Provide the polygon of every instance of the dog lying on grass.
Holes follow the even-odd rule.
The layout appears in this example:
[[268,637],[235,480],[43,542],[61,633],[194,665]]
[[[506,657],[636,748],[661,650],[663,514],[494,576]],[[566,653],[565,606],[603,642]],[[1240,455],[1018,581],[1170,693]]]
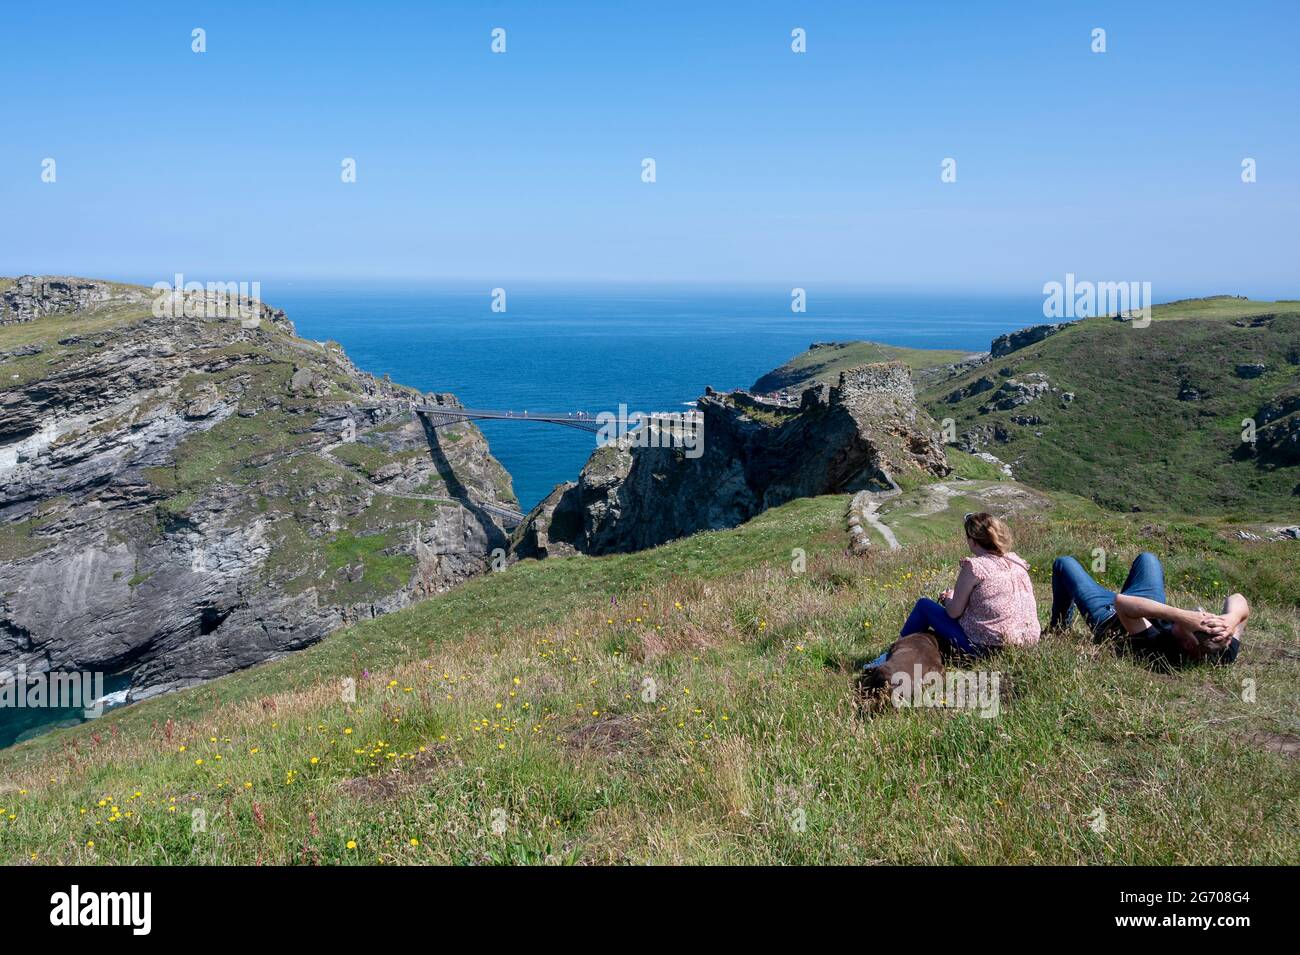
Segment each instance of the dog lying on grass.
[[863,671],[857,682],[861,703],[877,705],[888,699],[894,674],[902,672],[913,678],[919,665],[922,679],[933,672],[943,673],[944,661],[938,638],[929,631],[902,636],[890,647],[885,661],[879,665]]

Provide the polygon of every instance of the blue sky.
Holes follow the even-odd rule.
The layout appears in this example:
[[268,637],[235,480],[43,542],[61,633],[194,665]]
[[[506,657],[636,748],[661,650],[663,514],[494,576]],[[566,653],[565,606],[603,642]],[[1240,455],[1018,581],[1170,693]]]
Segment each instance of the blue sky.
[[[1152,281],[1156,299],[1220,291],[1300,297],[1300,3],[1288,2],[1000,3],[421,3],[7,4],[0,142],[0,274],[67,273],[157,281],[182,271],[188,278],[269,281],[286,278],[467,280],[498,285],[523,280],[744,283],[1027,292],[1072,271],[1084,279]],[[790,30],[806,28],[808,53],[791,53]],[[492,28],[507,30],[507,54],[489,51]],[[939,182],[943,158],[957,159],[957,183]],[[357,159],[358,182],[339,181],[344,157]],[[1090,52],[1092,28],[1107,30],[1107,53]],[[1241,183],[1242,158],[1257,160],[1258,182]],[[192,28],[207,30],[207,53],[191,53]],[[57,183],[40,182],[43,158],[57,160]],[[642,158],[657,160],[657,183],[641,182]]]

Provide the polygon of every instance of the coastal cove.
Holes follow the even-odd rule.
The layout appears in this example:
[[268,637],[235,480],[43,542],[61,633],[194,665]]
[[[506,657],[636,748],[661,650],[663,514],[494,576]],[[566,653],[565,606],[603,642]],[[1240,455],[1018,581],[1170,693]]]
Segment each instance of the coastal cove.
[[[314,284],[270,284],[262,292],[266,305],[283,311],[304,339],[336,341],[360,371],[428,392],[453,392],[465,405],[523,410],[601,412],[624,404],[636,411],[682,411],[710,385],[726,389],[750,386],[756,378],[818,341],[873,340],[909,347],[953,349],[955,355],[986,350],[993,337],[1034,322],[1042,306],[1037,300],[930,296],[885,296],[842,292],[811,295],[808,313],[788,313],[788,294],[779,289],[722,292],[690,287],[521,288],[510,295],[506,313],[492,313],[487,289],[431,286],[332,288]],[[527,511],[559,482],[575,479],[594,447],[592,434],[527,422],[478,421],[494,457],[509,471],[522,510]],[[81,709],[11,709],[0,712],[0,747],[82,720]],[[112,705],[123,705],[129,679],[111,675]]]
[[[706,286],[508,286],[505,313],[493,313],[491,286],[345,285],[263,282],[266,303],[284,309],[304,338],[338,341],[360,369],[421,390],[455,393],[465,406],[542,412],[615,411],[624,403],[633,411],[681,411],[710,386],[722,390],[750,386],[758,377],[819,341],[867,340],[900,346],[982,352],[997,335],[1042,322],[1042,296],[930,295],[808,290],[807,313],[791,313],[788,287],[716,290]],[[591,436],[561,428],[491,421],[479,422],[495,456],[510,473],[521,508],[526,512],[562,481],[574,479],[594,447]]]
[[[17,383],[9,430],[31,436],[9,464],[11,506],[24,509],[6,536],[10,629],[46,654],[113,677],[108,706],[170,692],[301,649],[350,624],[400,611],[481,575],[495,547],[515,558],[642,551],[707,530],[737,526],[785,500],[873,488],[889,496],[904,482],[940,480],[953,468],[938,443],[940,417],[957,428],[948,450],[967,477],[1001,479],[1011,473],[997,453],[1064,414],[1054,428],[1087,427],[1094,416],[1070,414],[1085,365],[1123,362],[1137,342],[1113,319],[1035,326],[1033,305],[1010,300],[828,295],[824,316],[771,317],[773,293],[628,288],[522,289],[509,311],[484,314],[484,295],[462,288],[282,289],[258,305],[258,320],[233,324],[150,314],[145,286],[23,277],[4,292],[12,313],[39,316],[15,326],[34,340],[8,353]],[[1229,405],[1201,403],[1234,422],[1250,412],[1271,423],[1261,434],[1262,469],[1243,459],[1235,486],[1252,487],[1260,516],[1285,511],[1287,473],[1267,466],[1289,460],[1284,375],[1295,320],[1243,298],[1217,297],[1157,306],[1160,321],[1141,340],[1174,357],[1189,335],[1229,335],[1213,348],[1257,356],[1222,383],[1208,367],[1193,374],[1208,395],[1229,395]],[[679,413],[690,405],[708,422],[696,470],[678,468],[675,456],[647,457],[633,484],[631,456],[597,449],[592,431],[555,426],[623,410]],[[82,421],[86,444],[70,444],[56,421],[41,417],[39,378],[52,366],[76,369],[59,384],[59,401],[73,407],[78,389],[107,387],[119,403],[103,422]],[[0,712],[0,747],[82,719],[78,708]],[[1081,477],[1060,468],[1048,441],[1010,458],[1050,489],[1071,492]],[[128,508],[105,511],[52,491],[107,478],[134,498]],[[44,581],[75,558],[94,565],[58,602],[43,599]],[[440,408],[477,418],[429,444]],[[1199,481],[1204,454],[1184,460],[1177,473]],[[1238,499],[1210,495],[1206,509],[1240,508]],[[133,484],[131,460],[144,464],[148,485]],[[82,607],[92,604],[100,622],[86,630]],[[63,334],[78,322],[103,338]],[[149,442],[138,438],[140,415],[152,421]],[[1113,479],[1089,491],[1095,500],[1113,492]],[[84,542],[73,546],[58,529],[72,526]],[[1031,416],[1016,410],[1047,395]]]

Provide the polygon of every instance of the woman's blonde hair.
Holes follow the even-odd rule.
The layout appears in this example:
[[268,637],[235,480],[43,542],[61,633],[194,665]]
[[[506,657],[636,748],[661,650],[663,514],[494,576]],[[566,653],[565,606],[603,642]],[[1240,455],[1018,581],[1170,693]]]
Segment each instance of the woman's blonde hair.
[[986,550],[1001,555],[1011,552],[1013,545],[1012,535],[1006,523],[999,518],[986,512],[966,514],[964,522],[964,529],[967,537]]

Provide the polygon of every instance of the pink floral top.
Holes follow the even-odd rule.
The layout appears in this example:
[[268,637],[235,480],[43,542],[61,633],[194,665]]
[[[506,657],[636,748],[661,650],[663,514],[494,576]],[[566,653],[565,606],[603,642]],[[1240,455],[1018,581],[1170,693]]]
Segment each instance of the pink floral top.
[[1013,552],[1002,556],[982,551],[961,561],[964,568],[968,568],[977,581],[959,621],[968,638],[974,643],[997,646],[1004,645],[1031,646],[1039,641],[1041,630],[1037,615],[1037,607],[1026,562]]

